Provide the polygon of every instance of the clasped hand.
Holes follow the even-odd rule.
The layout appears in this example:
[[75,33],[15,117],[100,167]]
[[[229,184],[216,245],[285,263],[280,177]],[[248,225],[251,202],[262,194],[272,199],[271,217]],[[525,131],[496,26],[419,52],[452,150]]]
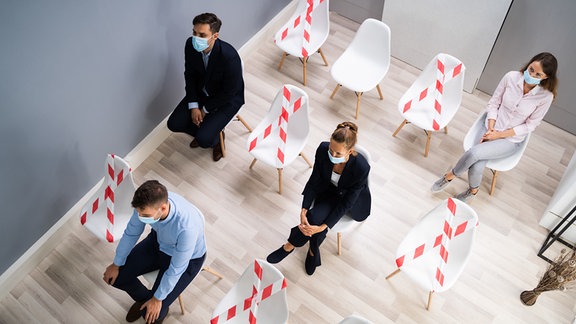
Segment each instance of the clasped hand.
[[197,126],[199,126],[203,121],[204,115],[205,117],[205,112],[201,109],[191,109],[191,118],[193,123]]
[[305,235],[307,236],[311,236],[322,231],[322,227],[315,225],[310,225],[307,220],[306,216],[301,216],[301,224],[298,225],[299,230]]
[[490,141],[493,140],[498,139],[502,136],[500,136],[500,132],[496,131],[493,129],[489,129],[482,137],[480,142]]

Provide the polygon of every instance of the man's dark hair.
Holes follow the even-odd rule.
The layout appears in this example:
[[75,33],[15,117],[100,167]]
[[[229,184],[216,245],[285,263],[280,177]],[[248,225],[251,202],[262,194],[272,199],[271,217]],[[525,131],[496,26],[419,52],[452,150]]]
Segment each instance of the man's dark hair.
[[211,13],[202,13],[194,18],[193,21],[193,25],[202,24],[206,24],[210,25],[210,29],[212,33],[220,32],[218,31],[220,30],[222,23],[221,21],[215,14]]
[[142,184],[135,192],[131,203],[133,208],[138,208],[143,209],[147,207],[156,207],[162,203],[167,202],[168,198],[167,188],[156,180],[149,180]]

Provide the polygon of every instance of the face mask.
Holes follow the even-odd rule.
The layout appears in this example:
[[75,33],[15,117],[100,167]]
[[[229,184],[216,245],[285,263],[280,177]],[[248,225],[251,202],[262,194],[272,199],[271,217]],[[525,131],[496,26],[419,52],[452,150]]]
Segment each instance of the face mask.
[[332,156],[329,151],[327,152],[329,157],[330,161],[334,164],[344,163],[346,161],[346,157],[342,157],[338,158]]
[[524,79],[527,84],[533,85],[537,85],[540,83],[541,79],[531,77],[527,69],[526,71],[525,69],[524,74]]
[[208,42],[208,40],[211,38],[203,38],[195,36],[192,36],[192,44],[195,50],[199,52],[201,52],[208,48],[209,47]]
[[138,216],[139,220],[145,224],[153,224],[159,221],[159,218],[157,219],[152,218],[154,217],[146,217]]

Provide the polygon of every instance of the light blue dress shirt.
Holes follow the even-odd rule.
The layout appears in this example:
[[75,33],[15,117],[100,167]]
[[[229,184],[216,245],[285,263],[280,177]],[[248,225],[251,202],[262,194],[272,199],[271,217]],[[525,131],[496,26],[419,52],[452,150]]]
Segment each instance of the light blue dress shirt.
[[[204,218],[201,212],[193,205],[180,195],[169,192],[168,197],[170,208],[167,218],[150,225],[156,232],[160,250],[171,257],[169,268],[165,271],[158,288],[153,294],[157,299],[162,300],[172,291],[182,274],[187,268],[190,260],[202,257],[206,252],[206,245],[204,233]],[[117,247],[114,264],[120,266],[124,265],[127,257],[145,229],[145,224],[138,219],[138,214],[135,209],[132,216]]]

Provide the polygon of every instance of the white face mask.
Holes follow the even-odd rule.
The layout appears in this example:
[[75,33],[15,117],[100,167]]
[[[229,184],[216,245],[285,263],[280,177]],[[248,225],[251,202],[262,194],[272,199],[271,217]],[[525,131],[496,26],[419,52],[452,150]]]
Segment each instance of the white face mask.
[[327,151],[330,160],[333,164],[337,164],[346,162],[346,156],[338,158],[332,156],[330,152],[331,151]]

